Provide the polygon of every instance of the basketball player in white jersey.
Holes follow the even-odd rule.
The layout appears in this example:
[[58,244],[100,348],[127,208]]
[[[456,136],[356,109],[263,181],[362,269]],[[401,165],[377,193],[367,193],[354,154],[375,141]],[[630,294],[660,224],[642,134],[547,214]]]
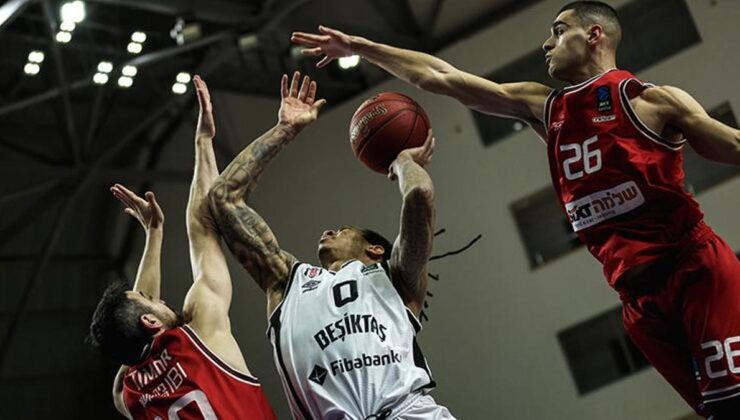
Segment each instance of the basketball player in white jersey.
[[431,159],[434,142],[431,133],[422,147],[403,151],[389,168],[389,178],[398,179],[402,198],[400,232],[393,246],[375,232],[354,227],[323,231],[318,244],[319,266],[301,262],[280,247],[273,233],[259,214],[247,204],[266,165],[308,125],[316,119],[324,100],[316,100],[316,83],[296,72],[289,87],[287,75],[283,76],[278,124],[245,148],[222,173],[209,192],[211,210],[225,240],[233,253],[266,294],[269,314],[269,336],[274,347],[274,357],[295,419],[453,419],[452,415],[427,394],[435,384],[415,338],[421,327],[418,320],[427,288],[426,264],[431,252],[435,209],[433,183],[423,167]]

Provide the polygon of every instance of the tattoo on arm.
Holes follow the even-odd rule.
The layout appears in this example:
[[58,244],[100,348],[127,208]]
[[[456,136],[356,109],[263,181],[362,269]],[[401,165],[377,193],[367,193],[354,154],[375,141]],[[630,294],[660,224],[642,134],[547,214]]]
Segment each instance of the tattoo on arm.
[[265,291],[282,289],[287,281],[295,257],[280,249],[276,238],[263,218],[246,203],[265,167],[289,141],[295,137],[296,132],[288,127],[278,125],[253,142],[237,156],[218,178],[209,192],[210,205],[217,224],[227,245],[234,255],[260,286]]
[[426,290],[426,267],[432,248],[435,212],[434,205],[434,194],[433,185],[429,176],[423,168],[414,162],[409,162],[404,165],[399,177],[399,185],[403,198],[400,232],[395,242],[390,262],[395,274],[395,280],[406,302],[412,302],[420,305],[423,301]]

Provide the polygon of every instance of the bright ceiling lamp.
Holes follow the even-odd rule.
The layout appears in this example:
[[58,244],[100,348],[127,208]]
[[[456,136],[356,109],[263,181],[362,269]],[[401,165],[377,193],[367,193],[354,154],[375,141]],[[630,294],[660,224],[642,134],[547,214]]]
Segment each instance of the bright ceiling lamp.
[[77,0],[75,1],[69,2],[62,5],[61,10],[61,18],[62,22],[72,22],[76,24],[81,22],[85,19],[86,15],[86,10],[84,1]]

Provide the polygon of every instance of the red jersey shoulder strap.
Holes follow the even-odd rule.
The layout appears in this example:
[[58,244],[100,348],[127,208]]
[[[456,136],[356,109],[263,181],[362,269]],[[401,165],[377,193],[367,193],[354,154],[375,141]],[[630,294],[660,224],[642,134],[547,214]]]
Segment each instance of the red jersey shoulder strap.
[[257,378],[242,372],[232,367],[210,350],[194,330],[188,325],[183,326],[176,329],[181,331],[184,337],[184,340],[189,341],[196,350],[207,360],[221,371],[227,375],[238,381],[252,385],[259,386],[260,384]]
[[647,138],[656,143],[672,151],[680,151],[686,142],[685,138],[678,140],[671,140],[664,137],[657,133],[646,125],[639,117],[632,106],[630,100],[646,89],[655,87],[655,85],[650,83],[645,83],[634,77],[623,79],[619,84],[619,92],[620,102],[625,113],[629,120],[636,129]]

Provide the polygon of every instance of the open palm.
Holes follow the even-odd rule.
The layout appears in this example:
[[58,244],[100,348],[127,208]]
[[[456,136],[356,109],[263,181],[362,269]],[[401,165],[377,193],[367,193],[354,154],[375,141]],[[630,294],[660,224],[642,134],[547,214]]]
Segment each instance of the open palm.
[[304,77],[302,83],[300,83],[301,74],[296,71],[293,76],[289,87],[288,84],[288,75],[283,75],[281,82],[281,104],[279,112],[279,122],[295,128],[299,130],[316,120],[319,110],[327,102],[323,99],[316,101],[317,84],[307,76]]
[[320,68],[324,67],[335,59],[352,55],[353,54],[351,46],[352,41],[352,37],[337,30],[323,26],[319,26],[319,30],[320,34],[314,34],[302,32],[292,32],[291,41],[308,48],[301,49],[301,55],[318,56],[323,55],[322,59],[316,65]]
[[145,199],[140,197],[136,194],[120,184],[115,184],[110,188],[113,194],[125,207],[124,212],[137,219],[142,225],[146,231],[153,229],[160,229],[164,221],[164,215],[162,210],[156,200],[155,194],[149,191],[145,193]]

